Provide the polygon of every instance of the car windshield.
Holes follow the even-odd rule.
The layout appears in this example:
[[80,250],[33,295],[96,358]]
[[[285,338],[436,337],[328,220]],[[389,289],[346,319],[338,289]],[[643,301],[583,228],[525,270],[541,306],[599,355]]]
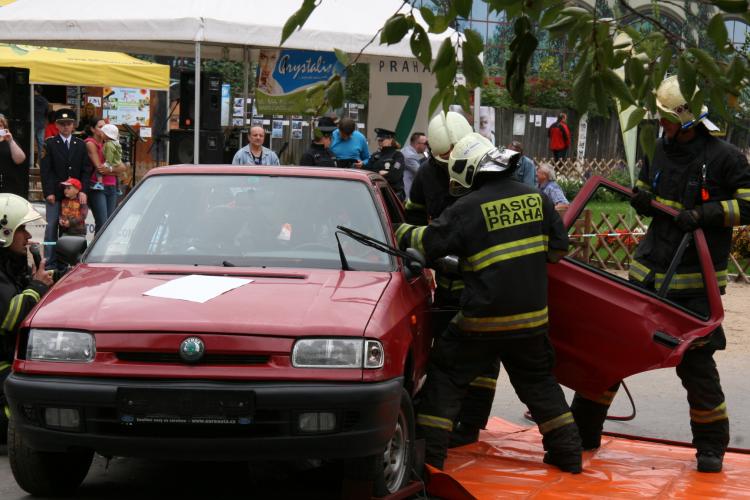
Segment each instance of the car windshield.
[[[381,241],[386,241],[383,222],[368,185],[360,181],[325,178],[255,175],[186,175],[158,175],[147,177],[128,199],[98,237],[86,257],[86,263],[174,264],[255,267],[342,268],[335,233],[337,225],[349,227]],[[345,256],[351,269],[386,271],[394,269],[394,263],[389,256],[363,245],[344,235],[339,235]]]

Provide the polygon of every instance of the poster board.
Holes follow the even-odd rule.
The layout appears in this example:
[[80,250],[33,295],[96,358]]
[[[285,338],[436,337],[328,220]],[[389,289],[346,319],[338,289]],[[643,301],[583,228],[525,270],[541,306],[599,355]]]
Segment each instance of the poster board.
[[102,101],[103,113],[103,118],[108,119],[110,123],[118,125],[133,125],[150,126],[150,89],[113,87],[111,88],[104,88],[104,96]]

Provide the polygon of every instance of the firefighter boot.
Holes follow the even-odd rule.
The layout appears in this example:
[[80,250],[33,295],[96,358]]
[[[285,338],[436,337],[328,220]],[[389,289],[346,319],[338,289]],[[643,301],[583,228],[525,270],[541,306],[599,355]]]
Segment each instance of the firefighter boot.
[[468,445],[478,441],[480,432],[479,428],[471,425],[459,422],[454,427],[453,431],[450,433],[449,448],[453,448]]
[[576,393],[570,408],[579,431],[584,450],[591,450],[599,448],[601,444],[601,435],[609,406],[587,399]]
[[582,457],[580,451],[578,454],[570,453],[562,454],[550,452],[546,452],[543,459],[543,462],[550,465],[554,465],[564,472],[568,472],[572,474],[578,474],[582,472]]
[[721,472],[722,469],[723,455],[712,451],[700,451],[696,454],[697,460],[697,470],[700,472],[716,473]]

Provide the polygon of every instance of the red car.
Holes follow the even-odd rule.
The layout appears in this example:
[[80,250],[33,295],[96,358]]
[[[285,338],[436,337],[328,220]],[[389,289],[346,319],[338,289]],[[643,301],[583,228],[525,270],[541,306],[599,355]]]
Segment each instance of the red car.
[[[278,167],[189,166],[153,169],[123,203],[77,265],[41,301],[24,323],[13,372],[5,388],[12,410],[9,445],[11,465],[20,487],[34,494],[55,494],[73,491],[86,476],[94,451],[106,456],[137,456],[184,459],[319,458],[345,461],[346,467],[373,472],[376,495],[396,491],[409,481],[414,459],[414,416],[411,399],[423,379],[431,336],[429,309],[431,293],[429,274],[409,261],[384,253],[336,230],[340,225],[385,243],[394,244],[391,223],[402,220],[401,205],[381,176],[357,170]],[[242,278],[244,284],[199,303],[191,300],[190,293],[202,293],[225,278]],[[176,287],[177,298],[144,295],[157,287],[189,276],[194,283]],[[63,240],[58,251],[67,251]]]
[[[23,489],[40,495],[74,490],[85,477],[93,454],[174,458],[229,459],[310,457],[345,461],[345,466],[373,473],[378,496],[395,491],[407,483],[414,460],[414,416],[411,399],[422,382],[431,339],[430,282],[420,266],[372,247],[374,240],[394,244],[391,223],[402,220],[400,204],[381,176],[356,170],[282,167],[164,167],[151,171],[121,206],[76,266],[46,295],[24,323],[12,374],[4,386],[12,409],[8,451],[14,475]],[[647,291],[627,281],[627,265],[648,220],[635,218],[627,203],[630,190],[596,177],[585,186],[563,218],[572,242],[570,255],[549,268],[550,335],[557,350],[557,379],[574,389],[596,394],[631,374],[677,364],[688,347],[717,326],[722,316],[717,280],[701,230],[685,239],[701,260],[710,314],[688,310],[670,301],[671,275],[665,274],[660,292]],[[244,278],[243,284],[203,302],[186,300],[207,293],[216,278]],[[188,276],[193,282],[170,291],[177,299],[150,295],[159,285],[176,284]],[[58,251],[74,260],[75,248],[61,238]],[[366,236],[338,230],[339,226],[351,228]]]

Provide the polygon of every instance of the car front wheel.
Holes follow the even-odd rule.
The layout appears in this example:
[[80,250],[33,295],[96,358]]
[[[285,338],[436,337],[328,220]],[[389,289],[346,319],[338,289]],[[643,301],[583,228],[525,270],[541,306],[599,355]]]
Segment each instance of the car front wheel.
[[69,495],[75,491],[87,475],[93,458],[93,452],[87,451],[58,453],[37,451],[32,449],[25,444],[23,436],[16,428],[14,418],[11,417],[8,430],[8,454],[13,476],[21,488],[35,496],[62,496]]
[[410,481],[414,467],[415,455],[415,422],[413,404],[407,391],[402,389],[401,403],[393,434],[383,453],[359,459],[349,463],[348,474],[349,478],[372,481],[373,485],[373,494],[378,497],[392,494],[406,486]]

